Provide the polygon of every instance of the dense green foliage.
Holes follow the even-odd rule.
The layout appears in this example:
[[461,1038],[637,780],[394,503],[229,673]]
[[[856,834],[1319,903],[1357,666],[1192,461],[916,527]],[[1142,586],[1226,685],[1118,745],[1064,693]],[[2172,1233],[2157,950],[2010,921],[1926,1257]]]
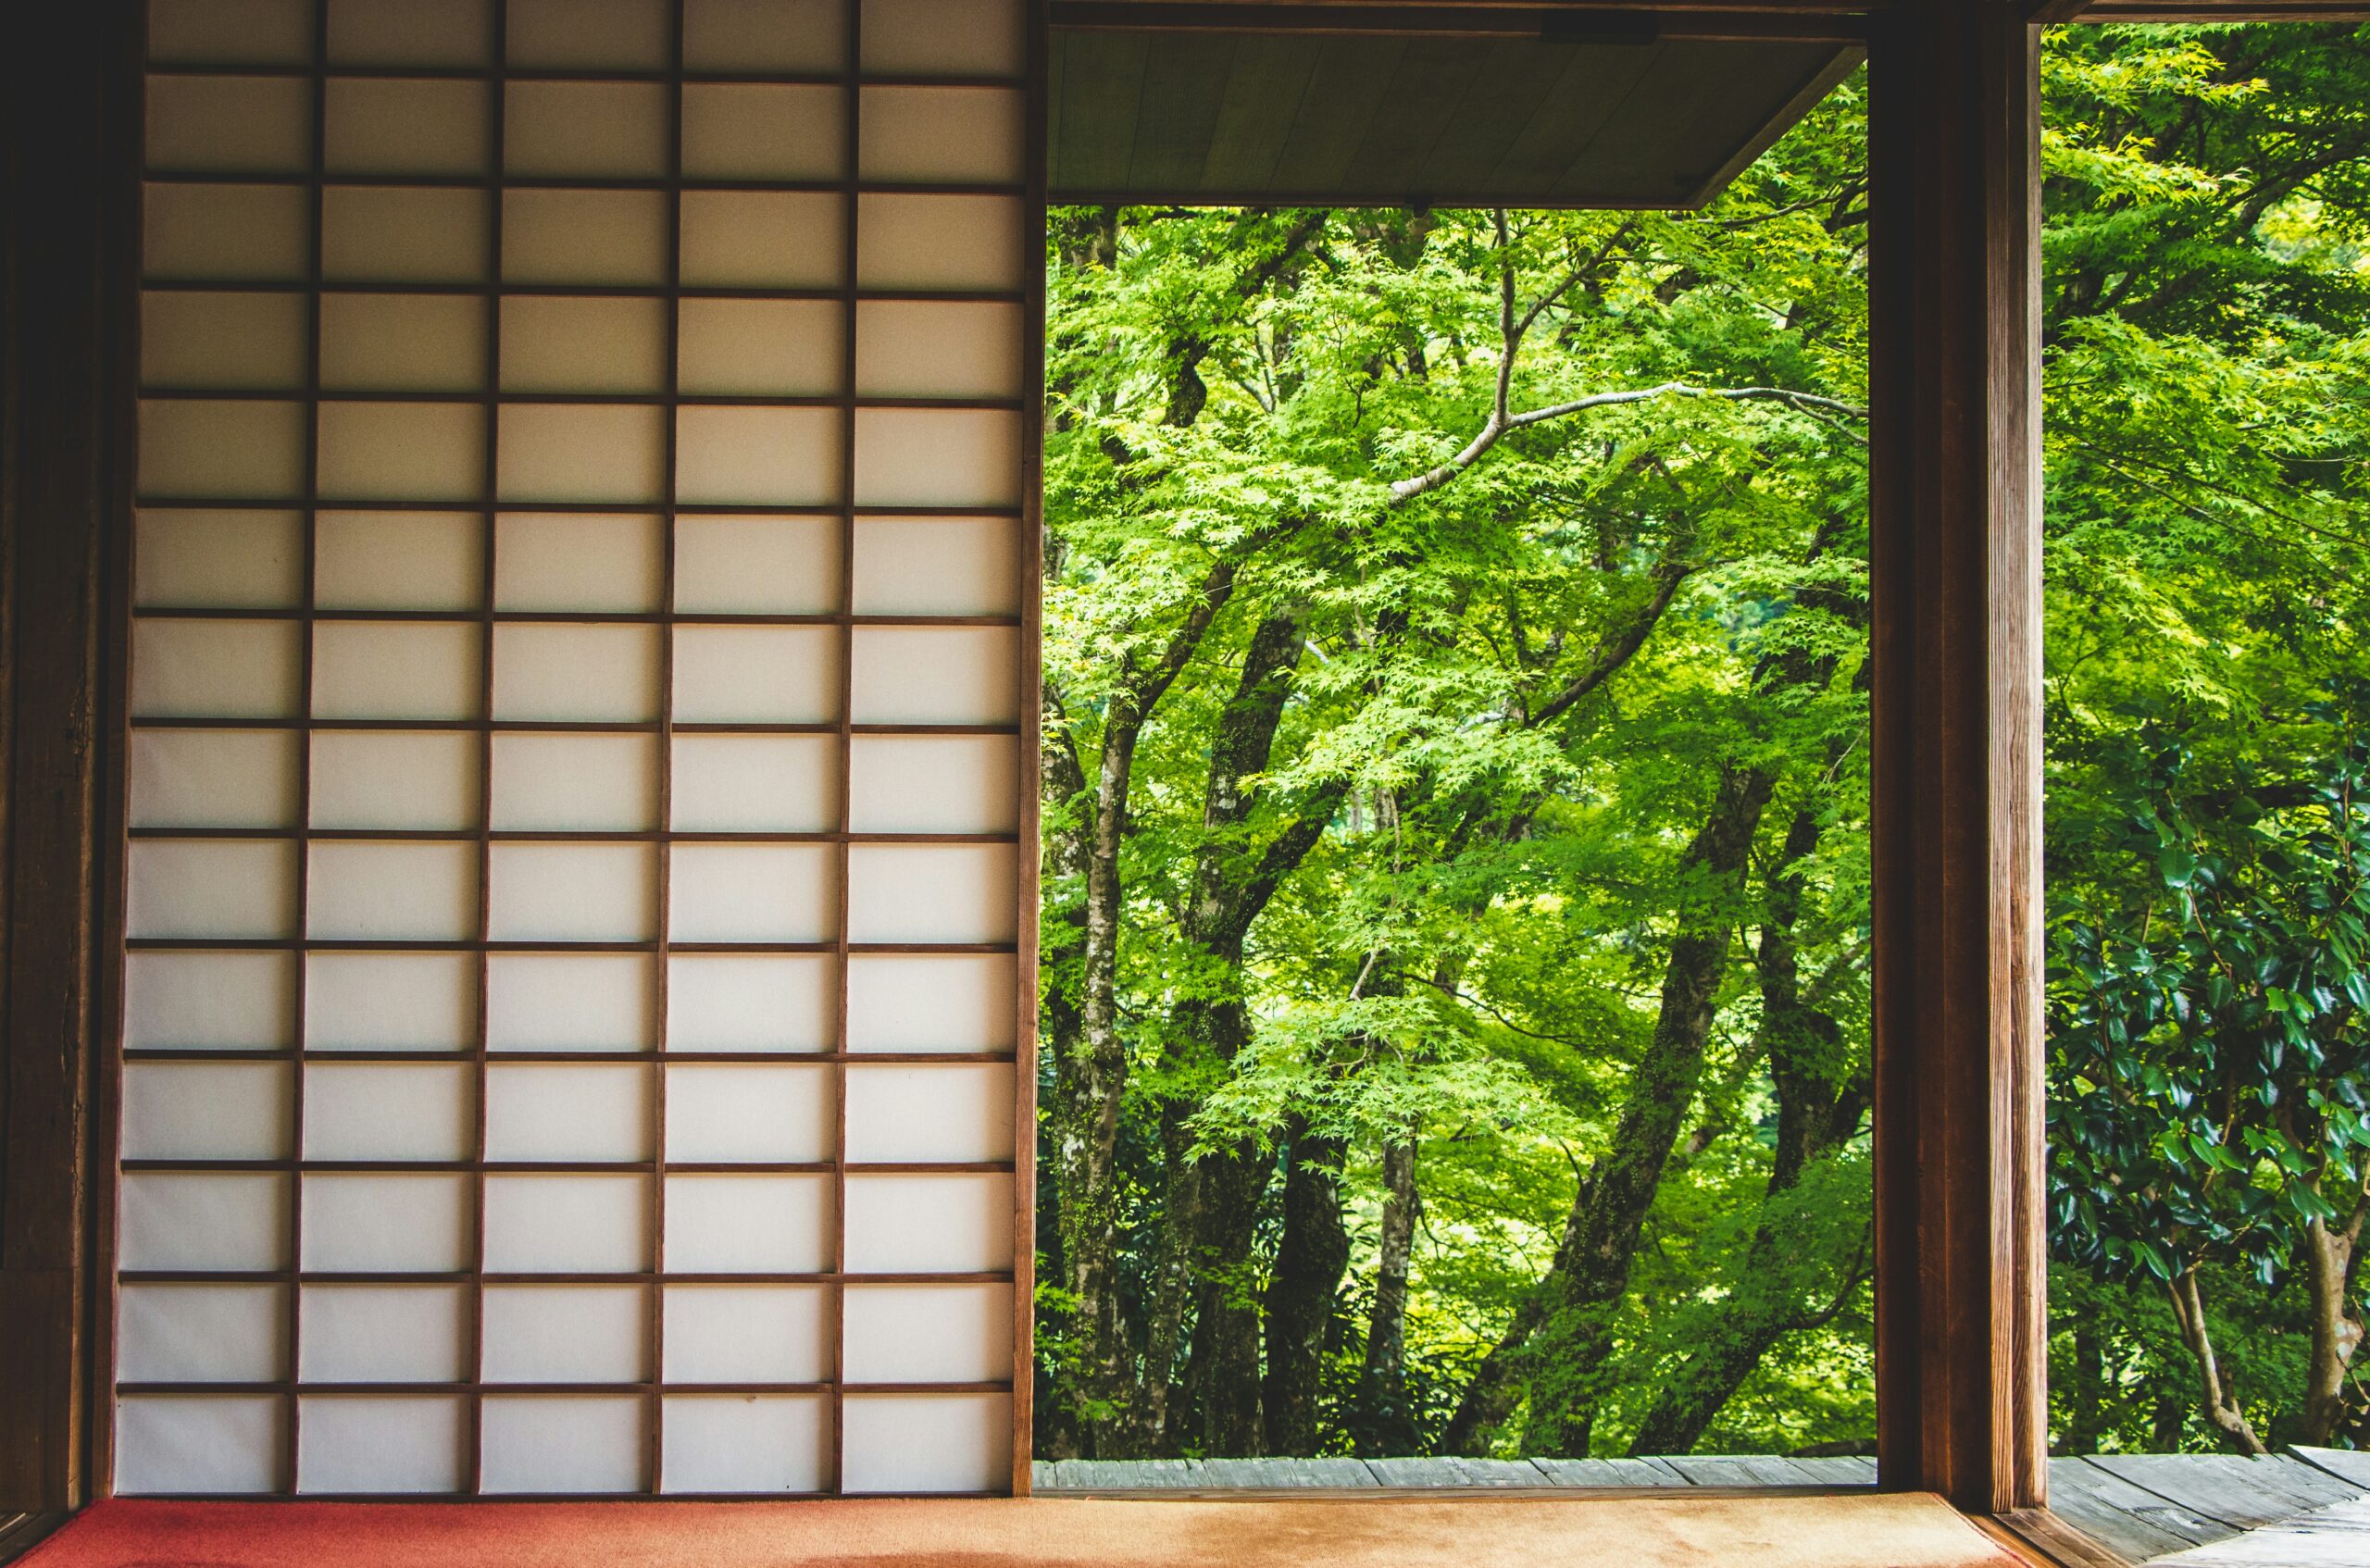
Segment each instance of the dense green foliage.
[[[1050,241],[1040,1449],[1046,1454],[1792,1450],[1869,1438],[1864,163],[1858,86],[1849,82],[1701,215],[1061,211]],[[2055,38],[2049,57],[2050,719],[2055,1072],[2063,1090],[2061,1413],[2067,1441],[2146,1446],[2216,1439],[2180,1301],[2198,1304],[2260,1425],[2306,1402],[2301,1226],[2344,1226],[2363,1047],[2348,977],[2363,937],[2351,769],[2363,454],[2370,450],[2370,281],[2357,248],[2370,169],[2370,46],[2339,30],[2106,30]],[[2276,1039],[2280,1113],[2254,1083],[2236,1121],[2207,1105],[2214,1064]],[[2219,936],[2242,918],[2280,968],[2233,974]]]

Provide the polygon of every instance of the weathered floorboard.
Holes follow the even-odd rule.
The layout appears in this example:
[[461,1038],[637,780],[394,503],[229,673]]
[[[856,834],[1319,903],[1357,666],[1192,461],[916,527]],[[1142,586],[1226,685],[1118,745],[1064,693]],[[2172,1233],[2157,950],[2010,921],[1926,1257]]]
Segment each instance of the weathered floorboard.
[[2096,1465],[2088,1458],[2059,1458],[2049,1462],[2050,1510],[2130,1561],[2135,1562],[2223,1537],[2227,1528]]
[[2153,1560],[2164,1568],[2360,1568],[2370,1560],[2370,1497],[2359,1497],[2281,1523]]
[[1575,1460],[1540,1458],[1531,1462],[1553,1485],[1573,1487],[1683,1487],[1692,1484],[1665,1460],[1652,1458],[1622,1458]]
[[2289,1453],[2364,1491],[2370,1491],[2370,1453],[2295,1445],[2289,1450]]

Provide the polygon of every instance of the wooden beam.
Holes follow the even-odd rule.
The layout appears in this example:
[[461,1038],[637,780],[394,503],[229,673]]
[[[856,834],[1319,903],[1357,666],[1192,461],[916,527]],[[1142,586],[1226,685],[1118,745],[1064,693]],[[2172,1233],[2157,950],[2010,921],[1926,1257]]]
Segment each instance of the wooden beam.
[[2038,270],[2038,34],[2020,0],[1934,0],[1887,18],[1871,44],[1871,397],[1877,1405],[1882,1485],[1940,1490],[1970,1513],[2041,1507],[2046,1489],[2039,915],[2039,552]]
[[1504,39],[1571,43],[1603,42],[1647,44],[1661,39],[1748,42],[1807,42],[1855,44],[1868,35],[1869,5],[1736,6],[1672,5],[1655,0],[1624,0],[1623,4],[1539,5],[1268,4],[1201,0],[1050,0],[1050,22],[1059,31],[1103,31]]
[[113,586],[128,526],[128,367],[135,312],[129,263],[136,203],[138,101],[133,92],[136,5],[97,0],[88,5],[14,7],[6,25],[6,229],[0,340],[8,344],[0,381],[0,1512],[71,1510],[93,1495],[91,1392],[106,1296],[95,1266],[97,1211],[109,1187],[90,1158],[111,987],[106,958],[116,871],[108,757],[120,642]]

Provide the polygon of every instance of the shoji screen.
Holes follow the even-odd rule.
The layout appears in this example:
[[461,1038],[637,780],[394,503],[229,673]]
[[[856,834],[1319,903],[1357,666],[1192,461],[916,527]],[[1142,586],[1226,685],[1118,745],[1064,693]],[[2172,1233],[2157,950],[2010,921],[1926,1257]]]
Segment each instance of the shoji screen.
[[151,0],[149,28],[113,1475],[124,1494],[689,1494],[1001,1491],[1012,1482],[1015,1337],[1026,1331],[1027,1259],[1016,1259],[1017,1076],[1029,903],[1023,501],[1033,415],[1037,229],[1027,162],[1030,53],[1021,0]]

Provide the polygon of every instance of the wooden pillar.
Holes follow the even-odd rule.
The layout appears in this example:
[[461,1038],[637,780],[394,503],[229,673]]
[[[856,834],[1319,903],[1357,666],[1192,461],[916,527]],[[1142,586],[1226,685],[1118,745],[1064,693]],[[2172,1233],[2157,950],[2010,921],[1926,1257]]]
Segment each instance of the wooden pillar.
[[1873,38],[1870,60],[1875,893],[1878,1428],[1884,1485],[1940,1490],[1969,1512],[1998,1512],[2044,1502],[2045,1402],[2040,984],[2039,567],[2037,31],[2013,0],[1923,0],[1888,12]]
[[112,577],[128,494],[129,447],[123,380],[133,323],[128,287],[137,107],[130,98],[135,6],[116,0],[14,7],[6,25],[6,284],[0,305],[0,1513],[79,1507],[94,1490],[88,1451],[94,1347],[106,1324],[94,1252],[104,1182],[93,1159],[100,1030],[109,994],[106,934],[115,867],[107,758],[118,644]]

